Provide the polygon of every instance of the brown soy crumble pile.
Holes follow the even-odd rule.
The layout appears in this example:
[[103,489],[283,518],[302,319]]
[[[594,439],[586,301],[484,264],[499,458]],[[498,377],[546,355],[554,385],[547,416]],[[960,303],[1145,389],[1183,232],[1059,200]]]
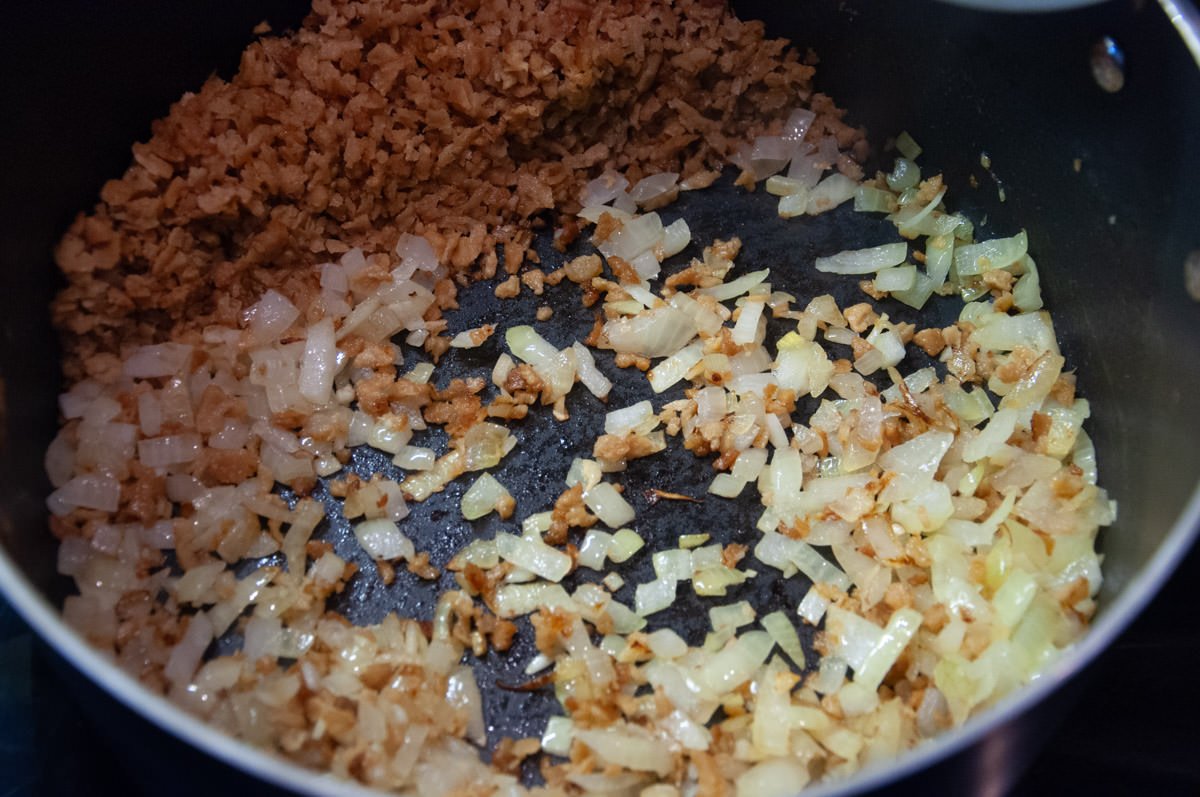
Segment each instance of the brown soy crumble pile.
[[[319,289],[311,266],[356,248],[389,253],[402,233],[424,236],[458,281],[519,271],[534,232],[552,209],[571,219],[583,183],[610,168],[633,181],[657,172],[680,171],[685,187],[706,185],[738,144],[766,131],[793,107],[808,106],[817,113],[811,136],[833,135],[842,148],[865,149],[862,133],[842,123],[842,112],[810,86],[814,69],[782,40],[766,39],[761,23],[736,20],[720,2],[517,0],[486,2],[318,2],[298,32],[251,43],[232,81],[212,77],[198,92],[186,94],[154,128],[150,141],[134,144],[130,170],[103,186],[99,205],[76,220],[58,247],[57,261],[70,282],[54,304],[54,319],[65,338],[65,370],[69,381],[114,370],[123,350],[166,339],[187,341],[208,325],[237,327],[243,310],[270,288],[306,309]],[[454,285],[446,283],[438,293],[440,307],[454,306]],[[433,334],[424,345],[436,357],[446,340]],[[372,266],[386,274],[389,255],[375,254]],[[578,232],[572,221],[558,232],[566,241]]]

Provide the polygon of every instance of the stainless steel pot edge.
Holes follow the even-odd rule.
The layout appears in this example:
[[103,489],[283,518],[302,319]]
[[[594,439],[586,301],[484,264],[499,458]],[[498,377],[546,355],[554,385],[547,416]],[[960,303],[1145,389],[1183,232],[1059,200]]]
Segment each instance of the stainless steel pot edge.
[[[1200,536],[1200,485],[1196,486],[1185,508],[1154,555],[1127,584],[1113,603],[1102,608],[1096,624],[1037,680],[956,729],[894,759],[872,765],[843,780],[831,781],[803,790],[804,797],[845,797],[884,788],[965,750],[983,740],[994,729],[1022,715],[1081,672],[1125,631],[1154,597]],[[237,740],[179,709],[165,697],[152,693],[101,654],[62,621],[60,612],[32,585],[6,552],[0,547],[0,593],[41,638],[76,668],[131,710],[216,759],[272,785],[314,797],[334,795],[369,797],[380,793],[354,783],[308,770]],[[1200,14],[1188,0],[1158,0],[1160,5],[1200,66]],[[979,5],[968,0],[948,0],[965,5]]]
[[1190,51],[1198,66],[1200,66],[1200,12],[1187,0],[1159,0],[1160,5]]

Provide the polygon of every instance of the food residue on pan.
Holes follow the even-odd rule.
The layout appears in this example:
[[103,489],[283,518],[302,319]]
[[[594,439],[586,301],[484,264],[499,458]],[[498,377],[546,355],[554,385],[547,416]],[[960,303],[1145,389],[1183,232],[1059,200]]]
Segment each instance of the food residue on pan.
[[[252,44],[232,82],[214,79],[176,105],[92,213],[76,220],[57,253],[69,283],[54,307],[67,347],[61,430],[48,452],[50,528],[61,540],[57,567],[79,587],[63,606],[65,620],[145,684],[227,732],[305,765],[379,787],[427,794],[521,792],[528,758],[554,793],[776,796],[893,756],[978,712],[1037,675],[1086,628],[1100,580],[1095,531],[1114,519],[1083,424],[1090,412],[1060,351],[1025,234],[976,242],[971,221],[946,209],[941,175],[922,176],[917,142],[903,133],[893,171],[864,178],[865,139],[812,84],[809,61],[713,4],[552,2],[318,3],[300,32]],[[780,280],[773,262],[746,262],[737,236],[696,242],[684,215],[667,222],[656,210],[711,184],[728,161],[742,185],[772,194],[782,229],[846,207],[892,221],[888,243],[820,254],[811,268],[857,284],[863,299],[847,306]],[[580,390],[606,403],[604,420],[566,472],[541,475],[559,486],[547,505],[530,506],[496,475],[508,457],[539,457],[517,447],[519,423],[543,414],[566,426]],[[595,318],[560,348],[531,325],[478,319],[452,329],[446,315],[479,279],[501,300],[569,284]],[[429,615],[356,626],[327,608],[357,578],[395,584],[403,567],[421,579],[454,578]],[[477,538],[444,562],[417,548],[410,510],[456,483],[463,522],[498,517],[495,536]],[[716,528],[698,528],[665,542],[634,511],[633,496],[680,505],[738,500],[759,509],[736,543]],[[540,690],[560,706],[538,739],[499,739],[482,761],[489,723],[480,689]],[[715,467],[703,486],[626,482],[628,463],[682,447]],[[524,632],[536,648],[523,683],[477,684],[472,660],[512,650]],[[707,602],[708,630],[696,640],[660,620],[685,591]],[[373,568],[348,561],[325,536],[328,505],[349,521]],[[493,346],[502,352],[485,373],[443,373],[442,354]],[[765,605],[752,589],[768,573],[809,587],[797,605]],[[888,315],[954,301],[962,308],[951,324],[919,327]],[[591,251],[541,263],[532,236],[553,234],[561,249],[587,235]],[[369,447],[392,460],[385,473],[351,472],[352,448]],[[613,383],[628,368],[654,397],[635,401]],[[649,559],[654,577],[635,584],[629,564]],[[539,298],[538,323],[563,310]],[[917,350],[935,362],[911,368]]]

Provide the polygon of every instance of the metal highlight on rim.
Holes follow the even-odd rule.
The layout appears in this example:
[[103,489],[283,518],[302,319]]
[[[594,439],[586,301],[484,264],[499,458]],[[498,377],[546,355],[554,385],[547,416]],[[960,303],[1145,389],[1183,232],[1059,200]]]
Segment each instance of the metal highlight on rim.
[[1200,12],[1187,0],[1159,0],[1159,4],[1172,24],[1176,29],[1191,53],[1198,66],[1200,66]]

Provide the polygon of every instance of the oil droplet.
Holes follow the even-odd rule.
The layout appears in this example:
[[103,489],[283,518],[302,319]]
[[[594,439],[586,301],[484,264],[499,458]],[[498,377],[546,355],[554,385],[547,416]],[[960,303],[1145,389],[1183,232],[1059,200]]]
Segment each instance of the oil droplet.
[[1109,93],[1114,93],[1119,91],[1123,88],[1125,80],[1125,55],[1110,36],[1104,36],[1092,46],[1090,58],[1090,64],[1093,77],[1098,86],[1103,90]]

